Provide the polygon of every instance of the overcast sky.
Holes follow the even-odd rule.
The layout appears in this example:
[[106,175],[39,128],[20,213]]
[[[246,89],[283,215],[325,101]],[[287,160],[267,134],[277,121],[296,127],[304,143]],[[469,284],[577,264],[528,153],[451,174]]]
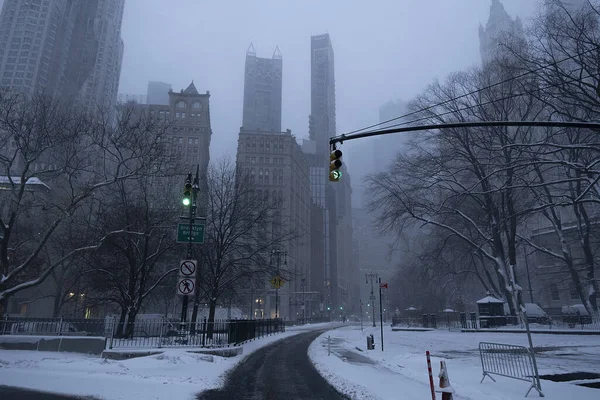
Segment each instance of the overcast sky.
[[[478,25],[487,22],[491,0],[228,0],[127,0],[122,35],[126,45],[119,93],[145,94],[149,79],[172,83],[174,91],[184,88],[193,80],[201,93],[207,90],[211,91],[211,118],[213,133],[211,148],[212,160],[227,154],[235,156],[239,128],[241,124],[245,52],[252,41],[259,57],[271,57],[276,45],[280,48],[283,58],[283,129],[290,128],[298,138],[306,138],[310,105],[310,35],[330,33],[335,53],[337,128],[340,134],[378,121],[378,107],[389,100],[398,99],[409,100],[435,78],[443,78],[450,72],[467,68],[479,63]],[[528,18],[537,8],[537,0],[502,0],[509,14]],[[348,147],[360,145],[356,142],[348,142]]]

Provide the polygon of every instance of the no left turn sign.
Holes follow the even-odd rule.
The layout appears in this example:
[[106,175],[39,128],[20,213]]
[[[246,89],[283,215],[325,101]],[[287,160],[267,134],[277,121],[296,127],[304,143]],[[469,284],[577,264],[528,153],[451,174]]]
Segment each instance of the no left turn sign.
[[180,270],[180,275],[188,277],[195,276],[197,268],[197,261],[195,260],[182,260],[180,261],[180,265],[179,272]]

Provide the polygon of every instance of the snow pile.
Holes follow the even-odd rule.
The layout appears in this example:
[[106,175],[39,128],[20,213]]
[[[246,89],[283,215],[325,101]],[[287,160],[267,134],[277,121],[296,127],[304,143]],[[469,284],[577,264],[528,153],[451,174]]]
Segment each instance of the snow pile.
[[[367,328],[362,333],[359,327],[349,327],[327,332],[315,340],[309,349],[309,357],[319,372],[338,390],[352,399],[396,399],[400,397],[410,399],[431,398],[425,354],[426,349],[431,351],[434,380],[437,386],[441,359],[446,361],[450,383],[455,390],[454,399],[490,399],[495,400],[522,399],[529,388],[529,382],[494,376],[497,382],[487,379],[481,384],[482,373],[477,344],[482,341],[527,346],[527,339],[525,334],[477,333],[465,333],[444,331],[416,332],[392,332],[389,326],[384,328],[384,352],[381,351],[380,328]],[[539,374],[549,374],[584,371],[595,372],[600,371],[600,342],[597,336],[572,336],[535,334],[533,338],[535,346],[543,350],[538,356]],[[558,383],[542,380],[542,389],[548,399],[559,399],[576,398],[580,400],[594,400],[600,398],[600,390],[578,386],[570,383]],[[375,338],[375,350],[366,351],[366,336],[372,333]],[[328,336],[331,336],[331,356],[328,356]],[[530,397],[537,397],[537,393],[530,393]]]
[[160,354],[120,361],[103,359],[99,357],[72,353],[0,350],[0,385],[14,386],[57,393],[84,396],[92,396],[108,400],[142,399],[147,400],[195,399],[195,395],[204,390],[216,388],[223,384],[225,374],[255,350],[281,339],[296,335],[306,330],[334,327],[330,324],[316,324],[316,325],[291,328],[287,332],[255,340],[244,345],[243,354],[229,358],[187,352],[183,349],[167,350]]

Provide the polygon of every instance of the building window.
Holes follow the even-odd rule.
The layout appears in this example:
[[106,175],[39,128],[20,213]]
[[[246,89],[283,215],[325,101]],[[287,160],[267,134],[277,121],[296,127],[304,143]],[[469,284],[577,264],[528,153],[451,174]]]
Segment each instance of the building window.
[[195,109],[199,109],[201,108],[201,104],[199,102],[195,102],[194,104],[193,102],[192,108]]
[[197,138],[194,139],[194,144],[198,145],[199,143],[199,139]]
[[189,145],[193,144],[193,138],[189,137],[188,140],[188,144],[191,144]]
[[550,289],[551,299],[555,301],[556,301],[560,300],[560,296],[558,286],[554,283],[550,285]]
[[176,106],[176,107],[182,109],[180,108],[185,108],[186,106],[185,102],[181,101],[177,103]]
[[573,300],[577,300],[579,299],[579,295],[576,289],[575,285],[571,284],[570,289],[570,298]]
[[182,112],[181,115],[182,118],[186,118],[186,113],[184,112]]
[[176,114],[176,118],[180,118],[181,115],[178,111]]

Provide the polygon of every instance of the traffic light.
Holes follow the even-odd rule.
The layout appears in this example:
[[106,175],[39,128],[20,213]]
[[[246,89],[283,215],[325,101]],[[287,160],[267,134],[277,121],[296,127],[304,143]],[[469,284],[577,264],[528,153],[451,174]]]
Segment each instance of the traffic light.
[[342,154],[341,150],[332,150],[330,157],[330,166],[329,181],[336,182],[340,180],[342,176],[342,172],[339,169],[341,168],[342,164],[341,158]]
[[184,186],[184,190],[182,202],[184,206],[190,206],[192,201],[192,175],[193,174],[189,173]]

